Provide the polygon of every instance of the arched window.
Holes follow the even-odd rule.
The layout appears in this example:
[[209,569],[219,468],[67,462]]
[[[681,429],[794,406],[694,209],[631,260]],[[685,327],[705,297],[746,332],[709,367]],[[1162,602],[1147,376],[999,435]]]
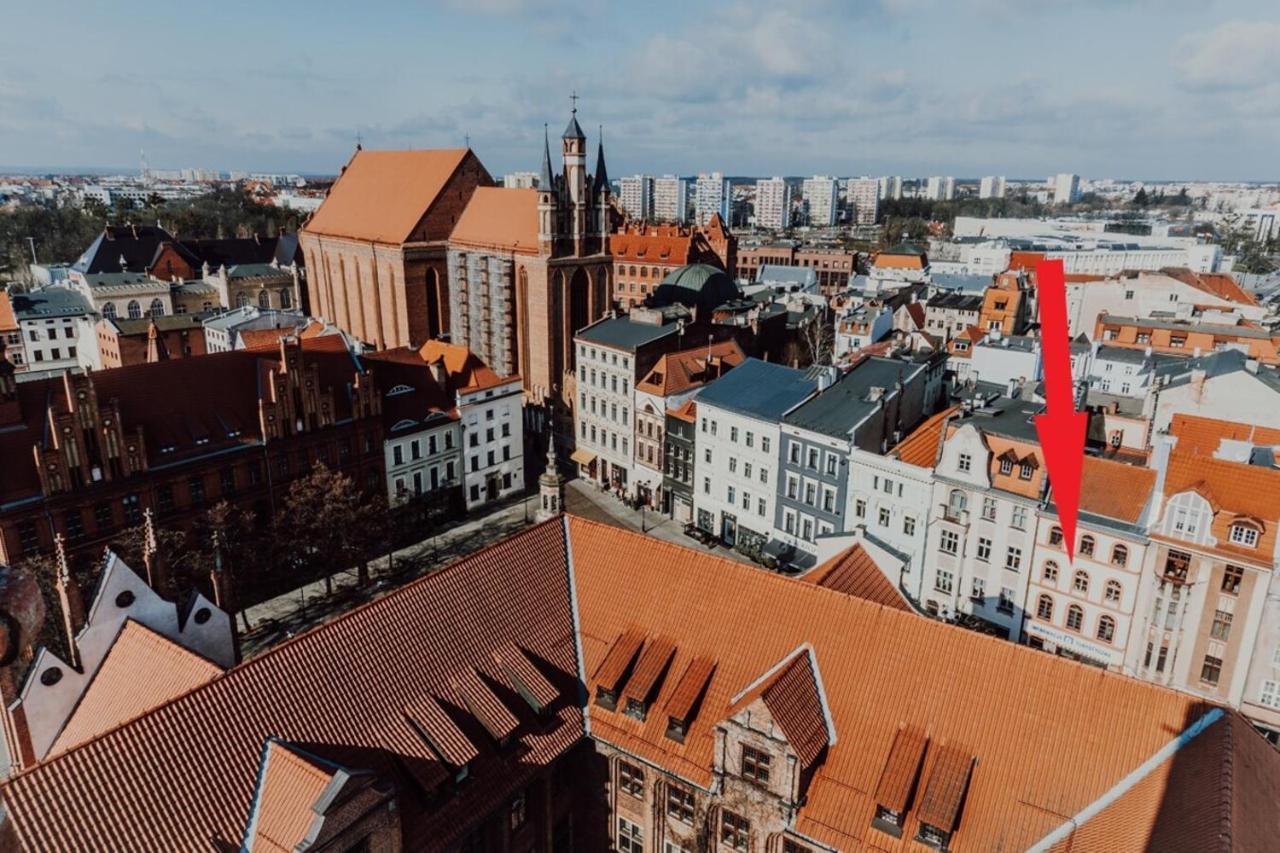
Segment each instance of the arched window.
[[648,268],[641,266],[639,272],[639,276],[642,278],[648,278]]
[[1082,537],[1080,544],[1080,553],[1085,556],[1093,556],[1095,549],[1095,541],[1093,537],[1088,535]]
[[1052,597],[1046,594],[1039,595],[1037,607],[1037,617],[1046,621],[1051,621],[1053,616],[1054,605]]
[[1064,540],[1064,535],[1062,529],[1056,526],[1051,529],[1049,536],[1049,544],[1053,546],[1060,546]]
[[1088,592],[1089,584],[1089,577],[1087,572],[1083,570],[1077,570],[1074,575],[1073,588],[1075,591],[1083,594]]
[[248,294],[242,291],[236,295],[236,308],[243,308],[249,306],[249,299]]
[[629,268],[629,275],[633,277],[637,276],[637,268],[632,264]]
[[949,499],[949,510],[953,513],[958,513],[964,511],[967,505],[967,498],[964,492],[958,489],[953,489],[950,494]]
[[259,292],[257,301],[260,308],[265,309],[270,309],[270,292],[264,289]]
[[1044,565],[1042,575],[1042,579],[1047,582],[1057,582],[1059,575],[1059,569],[1058,565],[1055,561],[1049,560]]
[[127,305],[127,315],[129,319],[140,319],[142,315],[141,307],[139,302],[135,300],[131,300]]
[[158,298],[154,298],[150,304],[148,315],[153,318],[162,317],[165,315],[164,303]]
[[1071,605],[1068,609],[1066,623],[1067,628],[1078,631],[1081,627],[1083,622],[1083,609],[1077,605]]
[[283,309],[290,309],[292,306],[292,299],[290,291],[287,289],[281,289],[278,293],[280,307]]
[[653,278],[657,279],[661,277],[661,273],[658,267],[653,267],[651,273]]
[[1104,597],[1106,602],[1119,602],[1122,596],[1122,587],[1119,581],[1113,580],[1109,580],[1105,586]]
[[113,302],[107,302],[103,304],[102,309],[103,318],[114,319],[117,317],[117,312],[116,307]]
[[1126,546],[1118,544],[1113,547],[1111,558],[1112,564],[1123,567],[1127,565],[1127,558],[1128,554]]
[[1112,642],[1115,632],[1115,622],[1112,617],[1104,615],[1099,620],[1097,631],[1097,638],[1108,643]]

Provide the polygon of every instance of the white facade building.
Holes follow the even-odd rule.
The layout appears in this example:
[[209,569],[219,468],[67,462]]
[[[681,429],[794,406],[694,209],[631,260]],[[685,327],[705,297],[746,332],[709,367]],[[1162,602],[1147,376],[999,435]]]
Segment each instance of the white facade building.
[[730,220],[731,193],[729,181],[719,172],[701,173],[696,180],[695,189],[695,220],[697,225],[706,225],[713,215],[718,213],[727,224]]
[[653,220],[659,222],[682,223],[687,222],[688,212],[688,180],[671,174],[653,179]]
[[834,225],[837,221],[838,209],[838,181],[834,178],[822,176],[815,176],[803,181],[802,192],[808,215],[808,225],[822,227]]
[[897,458],[897,453],[886,456],[854,448],[849,455],[849,484],[845,512],[851,527],[860,527],[867,539],[886,549],[902,562],[901,577],[890,579],[903,589],[913,601],[921,601],[929,517],[933,495],[932,458],[922,467]]
[[755,203],[755,223],[757,227],[781,230],[790,227],[791,203],[791,188],[787,181],[779,176],[757,181]]
[[878,179],[878,195],[880,200],[900,200],[902,197],[902,187],[903,181],[901,176],[886,176]]
[[[392,425],[384,442],[384,450],[388,499],[394,505],[437,490],[451,488],[460,484],[460,473],[462,469],[462,435],[461,422],[443,413],[436,413],[420,421]],[[394,396],[394,390],[387,396]]]
[[503,184],[504,188],[513,189],[524,189],[537,188],[538,184],[539,176],[537,172],[529,171],[520,171],[504,175],[503,180]]
[[955,178],[948,176],[933,176],[928,178],[925,187],[924,198],[935,201],[952,200],[954,196]]
[[84,298],[75,290],[65,287],[51,287],[24,293],[0,294],[0,298],[9,301],[21,338],[20,348],[10,349],[8,357],[20,371],[48,373],[64,371],[97,361],[97,341],[94,329],[95,316]]
[[1081,179],[1079,175],[1068,173],[1058,173],[1053,180],[1053,204],[1058,205],[1073,203],[1079,201],[1081,194],[1080,183]]
[[632,477],[634,458],[632,442],[634,393],[636,366],[634,356],[630,350],[596,341],[578,340],[578,375],[577,386],[579,399],[574,409],[577,450],[574,455],[587,476],[599,483],[624,492],[635,489]]
[[629,217],[645,221],[654,217],[654,201],[655,185],[654,180],[651,176],[641,175],[635,175],[619,179],[620,188],[619,197],[621,205]]
[[981,178],[979,188],[979,198],[984,199],[997,199],[1005,197],[1007,188],[1006,179],[1004,176],[985,176]]
[[878,215],[878,202],[880,197],[880,180],[872,178],[850,178],[847,183],[846,197],[850,210],[851,221],[856,225],[874,225]]
[[495,384],[458,389],[456,400],[465,445],[463,449],[466,471],[462,474],[467,509],[523,492],[524,484],[523,388],[520,377],[505,377]]

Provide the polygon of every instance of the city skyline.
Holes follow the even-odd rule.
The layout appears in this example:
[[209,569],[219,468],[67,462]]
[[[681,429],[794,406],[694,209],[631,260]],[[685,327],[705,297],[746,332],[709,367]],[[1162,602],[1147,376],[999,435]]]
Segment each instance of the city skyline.
[[[331,174],[345,163],[359,137],[369,148],[473,147],[498,172],[535,168],[542,124],[563,122],[572,90],[582,95],[579,115],[593,140],[601,123],[614,174],[720,171],[737,177],[780,174],[1045,175],[1062,171],[1146,180],[1267,181],[1270,162],[1265,143],[1280,131],[1280,100],[1266,70],[1267,48],[1280,34],[1280,19],[1262,3],[1176,4],[1155,14],[1154,3],[1092,4],[1068,13],[1043,5],[984,0],[944,6],[924,0],[897,0],[847,9],[819,1],[782,10],[738,3],[671,9],[578,10],[552,0],[487,0],[471,4],[437,3],[426,13],[375,2],[354,17],[336,5],[260,7],[229,3],[206,13],[201,25],[211,52],[191,70],[168,63],[161,74],[115,60],[50,64],[49,41],[24,40],[0,59],[0,135],[7,139],[1,168],[116,168],[132,171],[141,148],[157,170],[184,167]],[[57,31],[59,53],[94,55],[105,45],[180,45],[192,31],[153,3],[140,3],[128,15],[67,4],[11,11],[15,31]],[[1071,74],[1045,64],[1045,39],[1057,34]],[[1118,46],[1104,34],[1135,31],[1145,38]],[[1232,127],[1230,157],[1221,154],[1222,127]],[[233,36],[246,20],[260,38]],[[440,44],[430,40],[437,29],[453,36]],[[620,69],[601,80],[599,67]]]

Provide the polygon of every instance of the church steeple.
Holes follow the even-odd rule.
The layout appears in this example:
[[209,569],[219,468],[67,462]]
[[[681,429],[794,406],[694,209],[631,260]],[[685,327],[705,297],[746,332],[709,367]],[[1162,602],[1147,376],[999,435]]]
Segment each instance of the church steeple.
[[592,195],[599,196],[602,191],[608,192],[610,187],[603,149],[603,129],[601,125],[599,132],[599,137],[597,155],[597,160],[593,182]]
[[544,123],[544,153],[539,180],[539,189],[543,191],[554,192],[555,188],[554,180],[555,176],[553,171],[549,145],[548,127]]
[[569,230],[575,258],[584,255],[584,244],[589,232],[588,211],[590,202],[587,197],[588,189],[586,178],[586,138],[576,118],[576,106],[577,96],[575,92],[571,97],[573,104],[570,122],[562,138],[562,149],[564,169],[564,198],[567,208]]

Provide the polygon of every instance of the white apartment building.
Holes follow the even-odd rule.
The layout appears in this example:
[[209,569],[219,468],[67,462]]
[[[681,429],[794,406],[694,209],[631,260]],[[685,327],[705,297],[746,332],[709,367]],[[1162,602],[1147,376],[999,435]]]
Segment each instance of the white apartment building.
[[833,177],[815,176],[803,181],[802,192],[808,215],[808,225],[822,227],[834,225],[838,217],[838,181]]
[[1044,473],[1031,416],[1040,406],[1007,399],[998,399],[981,409],[956,417],[950,436],[943,439],[941,456],[934,473],[934,487],[920,596],[925,610],[947,618],[970,617],[983,621],[1016,642],[1020,635],[1035,542],[1040,489]]
[[979,188],[979,198],[984,199],[997,199],[1005,197],[1007,189],[1006,178],[1003,176],[985,176],[981,178]]
[[878,215],[878,203],[880,196],[880,180],[862,177],[849,179],[846,188],[846,197],[850,210],[851,222],[856,225],[874,225]]
[[653,218],[654,206],[654,180],[651,176],[641,175],[635,175],[621,178],[619,182],[620,188],[619,196],[621,205],[629,217],[634,219],[647,220]]
[[[421,419],[405,420],[392,425],[384,442],[384,450],[388,499],[393,505],[400,504],[429,493],[460,485],[460,473],[463,466],[461,420],[450,417],[446,412],[434,412]],[[397,395],[393,388],[388,397]]]
[[938,443],[927,438],[930,431],[938,430],[945,414],[939,414],[922,424],[917,431],[921,437],[909,436],[891,455],[881,455],[854,448],[849,455],[849,483],[845,513],[851,527],[861,528],[866,538],[888,551],[902,561],[901,577],[891,579],[905,591],[911,600],[921,602],[929,518],[933,494],[933,457]]
[[886,176],[878,179],[878,196],[880,200],[900,200],[902,197],[902,187],[903,181],[901,176]]
[[628,492],[634,488],[631,475],[634,462],[632,442],[633,426],[632,414],[636,367],[632,352],[620,346],[612,346],[602,341],[578,339],[578,400],[574,412],[576,423],[576,448],[573,458],[579,465],[585,477],[622,492]]
[[927,179],[924,194],[924,198],[935,201],[952,200],[954,197],[955,181],[954,177],[946,176],[932,176]]
[[653,202],[652,219],[657,222],[683,223],[687,221],[688,213],[688,180],[670,174],[653,179]]
[[804,371],[750,358],[707,387],[698,395],[694,497],[694,518],[698,527],[747,552],[758,551],[767,543],[773,526],[780,464],[781,418],[816,391],[817,381],[807,378]]
[[[1189,310],[1194,306],[1208,306],[1233,311],[1246,320],[1259,321],[1265,317],[1268,309],[1247,298],[1242,290],[1237,298],[1229,298],[1220,294],[1232,292],[1214,286],[1217,282],[1212,280],[1201,283],[1200,275],[1174,277],[1164,272],[1143,272],[1084,282],[1069,282],[1066,287],[1067,312],[1070,335],[1085,334],[1092,337],[1099,316],[1104,314],[1135,317],[1150,317],[1159,312],[1176,312],[1180,309]],[[1225,274],[1216,274],[1216,278],[1225,278]]]
[[519,171],[504,175],[503,180],[503,184],[504,188],[513,189],[524,189],[537,188],[539,179],[539,173],[532,171]]
[[56,286],[29,292],[0,293],[0,298],[9,302],[21,339],[20,347],[11,348],[6,355],[20,372],[59,372],[81,366],[82,356],[90,358],[85,363],[96,362],[97,339],[94,329],[95,317],[86,300],[72,288]]
[[720,172],[700,173],[695,182],[695,220],[697,225],[705,225],[717,212],[725,223],[730,222],[731,191],[729,182]]
[[781,230],[790,227],[791,205],[791,187],[783,177],[774,177],[769,179],[758,180],[756,186],[755,209],[755,223],[757,227]]
[[522,380],[517,376],[500,378],[496,383],[472,385],[458,390],[456,398],[465,446],[463,451],[466,470],[463,475],[467,511],[479,505],[520,493],[524,487],[523,390]]
[[1081,179],[1079,175],[1068,173],[1058,173],[1051,181],[1053,194],[1052,203],[1057,205],[1074,203],[1080,199],[1081,194],[1080,183]]

